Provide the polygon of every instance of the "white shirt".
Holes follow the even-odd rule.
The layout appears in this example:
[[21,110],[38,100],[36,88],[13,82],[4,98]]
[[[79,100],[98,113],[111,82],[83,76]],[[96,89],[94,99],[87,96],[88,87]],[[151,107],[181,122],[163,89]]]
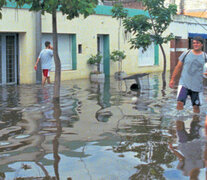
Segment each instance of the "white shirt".
[[50,70],[52,66],[52,62],[53,52],[51,49],[44,49],[40,52],[39,59],[40,57],[41,65],[42,69],[48,69]]

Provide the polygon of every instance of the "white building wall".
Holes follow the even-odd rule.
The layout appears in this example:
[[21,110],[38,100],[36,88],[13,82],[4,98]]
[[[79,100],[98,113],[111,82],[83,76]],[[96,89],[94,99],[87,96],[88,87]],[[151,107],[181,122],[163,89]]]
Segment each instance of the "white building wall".
[[178,16],[174,16],[173,21],[170,25],[169,28],[170,32],[171,32],[176,36],[181,36],[183,40],[184,39],[188,39],[188,33],[192,33],[207,34],[207,19],[203,18],[198,18],[186,16],[180,15],[176,15]]
[[2,13],[3,15],[1,20],[0,18],[0,33],[14,33],[19,34],[19,71],[21,72],[19,75],[20,83],[30,83],[35,82],[36,76],[36,75],[33,68],[35,63],[36,59],[35,51],[36,47],[35,19],[35,13],[24,9],[4,8],[2,9]]

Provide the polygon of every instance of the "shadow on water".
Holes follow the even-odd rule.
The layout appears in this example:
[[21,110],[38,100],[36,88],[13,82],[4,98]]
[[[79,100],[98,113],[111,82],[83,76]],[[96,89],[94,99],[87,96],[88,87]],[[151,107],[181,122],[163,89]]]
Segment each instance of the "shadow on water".
[[[87,80],[62,81],[60,101],[52,101],[53,86],[46,86],[43,88],[38,85],[28,85],[0,87],[0,105],[0,179],[78,179],[90,180],[93,179],[130,179],[134,180],[145,179],[188,179],[191,175],[202,179],[205,174],[203,163],[205,160],[203,155],[206,151],[204,146],[205,142],[204,125],[206,104],[201,109],[201,113],[196,118],[192,112],[191,104],[187,103],[184,111],[181,113],[176,112],[176,91],[168,88],[162,89],[161,74],[150,74],[149,79],[143,78],[141,91],[132,92],[128,87],[135,82],[130,80],[126,81],[117,81],[112,78],[106,80],[102,83],[92,83]],[[180,151],[183,158],[178,155],[176,150]],[[133,96],[137,98],[136,102],[132,101]],[[188,166],[194,164],[195,166]]]

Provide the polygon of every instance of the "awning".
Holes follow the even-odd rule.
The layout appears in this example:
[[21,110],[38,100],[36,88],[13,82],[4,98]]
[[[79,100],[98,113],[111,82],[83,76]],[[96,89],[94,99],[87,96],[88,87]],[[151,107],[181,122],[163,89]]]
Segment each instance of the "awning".
[[199,36],[205,39],[207,39],[207,34],[193,33],[188,33],[188,37],[191,38],[196,37],[194,36]]

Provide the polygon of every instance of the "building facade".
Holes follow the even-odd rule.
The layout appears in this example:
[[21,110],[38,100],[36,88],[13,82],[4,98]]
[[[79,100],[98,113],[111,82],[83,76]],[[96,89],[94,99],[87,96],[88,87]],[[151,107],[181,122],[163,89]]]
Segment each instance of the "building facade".
[[[129,74],[158,71],[162,71],[162,58],[159,59],[159,50],[157,45],[152,45],[147,52],[144,53],[140,50],[134,49],[130,49],[129,39],[131,38],[131,35],[126,33],[123,27],[121,27],[120,36],[120,41],[118,38],[119,21],[111,17],[111,6],[100,5],[95,8],[96,14],[92,15],[85,19],[82,17],[74,19],[70,21],[60,12],[57,13],[57,17],[58,37],[59,45],[58,49],[62,67],[62,80],[68,80],[82,78],[88,78],[93,68],[87,65],[87,61],[90,56],[98,53],[101,53],[103,57],[101,68],[105,75],[112,75],[118,71],[118,64],[110,61],[110,53],[114,50],[118,50],[118,41],[120,44],[120,50],[124,50],[126,54],[126,59],[124,60],[122,70]],[[0,84],[30,84],[36,82],[36,73],[33,67],[36,60],[36,48],[38,38],[36,29],[41,25],[37,23],[37,16],[35,12],[30,12],[27,7],[20,9],[15,9],[13,5],[9,3],[8,7],[3,8],[2,12],[3,16],[0,22]],[[52,18],[50,14],[41,15],[41,22],[42,48],[44,48],[44,43],[47,39],[52,42]],[[138,14],[147,13],[141,10],[128,9],[130,16]],[[51,78],[53,81],[55,67],[53,66]]]
[[207,10],[207,1],[199,0],[194,1],[190,0],[165,0],[166,5],[171,4],[176,4],[178,8],[178,13],[187,15],[191,15],[199,17],[205,17],[202,15],[205,15]]

